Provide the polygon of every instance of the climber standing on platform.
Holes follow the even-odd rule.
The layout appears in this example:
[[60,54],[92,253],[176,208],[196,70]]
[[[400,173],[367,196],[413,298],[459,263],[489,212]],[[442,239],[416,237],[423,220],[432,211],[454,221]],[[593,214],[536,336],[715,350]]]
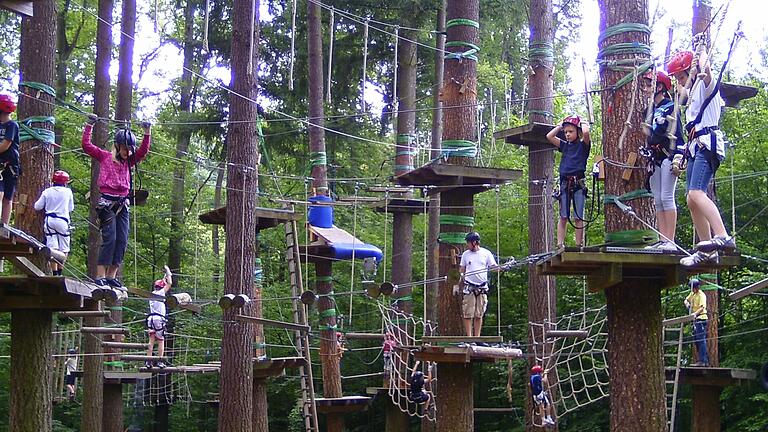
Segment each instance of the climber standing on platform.
[[[70,250],[70,214],[74,209],[74,201],[72,191],[67,187],[70,177],[66,171],[56,170],[52,177],[52,186],[44,190],[39,198],[34,204],[34,210],[44,211],[43,231],[46,237],[46,246],[64,253],[65,258]],[[64,262],[49,261],[53,276],[61,276]]]
[[465,237],[467,248],[461,256],[460,267],[461,279],[458,285],[462,287],[463,300],[462,305],[462,311],[464,322],[465,334],[470,337],[481,335],[483,317],[487,308],[488,300],[487,295],[489,290],[488,281],[488,271],[499,267],[492,253],[487,249],[480,246],[480,235],[476,232],[470,232]]
[[688,308],[690,313],[695,315],[693,327],[693,335],[696,348],[698,355],[698,361],[690,366],[695,366],[708,367],[709,361],[707,346],[707,324],[708,320],[707,309],[707,301],[706,296],[700,288],[700,279],[693,278],[689,281],[691,292],[684,301],[685,306]]

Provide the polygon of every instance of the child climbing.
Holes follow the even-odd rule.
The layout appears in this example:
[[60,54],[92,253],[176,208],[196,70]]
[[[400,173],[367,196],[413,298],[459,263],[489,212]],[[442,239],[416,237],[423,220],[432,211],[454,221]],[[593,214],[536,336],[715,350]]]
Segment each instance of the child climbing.
[[[699,58],[692,51],[681,51],[674,54],[666,66],[667,72],[677,79],[679,97],[683,100],[688,98],[688,105],[686,111],[688,122],[685,126],[689,139],[685,160],[683,155],[675,155],[672,164],[673,172],[679,174],[685,167],[685,161],[687,158],[687,202],[696,231],[701,241],[696,246],[696,252],[692,255],[681,259],[681,265],[690,266],[705,262],[718,260],[718,251],[732,251],[736,249],[734,238],[727,233],[717,206],[706,194],[707,187],[725,156],[725,151],[723,135],[718,126],[722,107],[724,103],[719,94],[717,80],[713,79],[710,65],[704,52]],[[694,80],[692,85],[686,86],[689,80]]]
[[396,348],[397,344],[393,334],[391,332],[387,332],[384,337],[384,340],[382,348],[384,368],[383,371],[384,375],[385,385],[388,384],[390,376],[392,369],[392,351]]
[[11,114],[16,111],[16,105],[13,99],[7,94],[0,94],[0,201],[2,204],[2,208],[0,212],[0,220],[4,225],[9,223],[12,209],[14,192],[16,188],[17,180],[21,173],[21,168],[19,158],[19,127],[17,123],[11,119]]
[[544,389],[547,384],[547,379],[542,374],[543,368],[539,365],[534,365],[531,370],[530,383],[532,397],[533,397],[536,410],[541,419],[542,426],[551,426],[555,425],[555,421],[551,418],[551,405],[548,394]]
[[656,85],[653,90],[653,109],[648,138],[644,149],[648,160],[648,170],[650,174],[648,181],[648,186],[653,195],[656,209],[656,218],[658,230],[663,235],[658,242],[646,248],[667,251],[676,252],[677,248],[674,242],[677,219],[677,209],[675,201],[675,191],[677,183],[677,177],[672,170],[672,161],[675,156],[684,152],[685,144],[682,133],[682,124],[679,117],[671,125],[669,120],[674,115],[675,107],[669,93],[672,87],[671,80],[667,74],[661,71],[650,71],[644,76],[643,83],[648,87],[652,86],[654,81]]
[[[582,123],[578,116],[571,116],[565,118],[561,124],[553,128],[546,136],[550,143],[556,147],[562,154],[559,170],[559,189],[560,217],[557,230],[557,242],[558,248],[564,246],[567,229],[571,213],[571,206],[574,210],[574,221],[576,246],[581,247],[584,243],[584,211],[586,195],[585,171],[591,143],[588,123]],[[557,136],[562,130],[565,136],[565,141]]]
[[77,368],[77,349],[71,347],[68,351],[68,356],[64,364],[65,370],[65,383],[66,385],[68,398],[70,402],[74,401],[76,393],[75,380],[75,372]]
[[[163,357],[165,346],[166,312],[166,306],[165,302],[158,299],[152,299],[148,302],[150,311],[146,319],[149,336],[149,342],[147,355],[151,357],[153,352],[153,348],[156,342],[158,346],[157,352],[158,357]],[[164,266],[165,273],[163,278],[155,281],[153,285],[152,297],[166,297],[172,286],[172,273],[168,267]],[[166,365],[162,360],[158,360],[154,365],[148,360],[145,364],[148,369],[154,366],[165,369]]]
[[454,294],[458,294],[458,286],[462,287],[463,298],[462,303],[462,311],[465,333],[468,337],[480,336],[482,327],[483,317],[488,305],[487,294],[489,290],[488,283],[488,270],[498,269],[498,265],[492,253],[487,249],[480,246],[480,235],[476,232],[470,232],[465,237],[467,248],[461,256],[460,267],[461,279],[454,289]]
[[706,296],[700,288],[700,279],[692,278],[689,282],[691,291],[684,301],[685,306],[687,307],[690,313],[695,315],[693,326],[693,333],[694,341],[698,355],[698,361],[690,365],[696,367],[708,367],[709,361],[707,346],[707,324],[708,320],[707,309],[707,301]]
[[[72,191],[67,187],[70,177],[66,171],[56,170],[52,177],[53,186],[44,190],[39,198],[34,204],[35,211],[44,211],[43,231],[46,237],[46,246],[62,252],[66,257],[70,250],[70,214],[74,209],[74,203]],[[64,262],[50,261],[50,267],[54,276],[61,276]]]
[[144,134],[140,147],[136,150],[136,136],[126,127],[118,130],[115,134],[113,152],[107,151],[92,144],[91,137],[93,126],[99,119],[96,115],[90,114],[82,134],[82,149],[100,164],[98,183],[100,194],[97,209],[102,237],[102,243],[98,259],[95,284],[103,286],[107,285],[117,288],[122,288],[122,284],[117,278],[117,271],[122,263],[127,245],[129,226],[129,194],[131,187],[131,168],[140,162],[148,153],[150,146],[150,133],[151,125],[147,122],[142,123]]
[[408,400],[419,405],[425,404],[425,407],[429,407],[430,395],[423,387],[432,381],[431,370],[427,362],[428,375],[425,377],[423,372],[419,369],[420,361],[416,361],[413,368],[413,372],[409,379],[410,389],[409,387]]

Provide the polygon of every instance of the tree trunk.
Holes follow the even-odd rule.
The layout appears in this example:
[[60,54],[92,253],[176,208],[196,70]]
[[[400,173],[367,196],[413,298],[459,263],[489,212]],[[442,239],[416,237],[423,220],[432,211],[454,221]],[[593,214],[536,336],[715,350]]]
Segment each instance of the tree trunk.
[[721,432],[721,409],[720,396],[722,391],[722,387],[716,386],[694,385],[692,389],[693,396],[692,412],[691,416],[692,420],[691,430],[697,432]]
[[267,386],[267,380],[263,378],[254,379],[253,394],[253,407],[254,405],[252,420],[254,432],[266,432],[269,430],[268,411]]
[[[11,313],[11,365],[10,376],[14,377],[10,385],[10,431],[15,432],[27,432],[46,431],[52,428],[52,324],[52,312],[45,310],[18,310]],[[55,65],[56,2],[52,0],[42,0],[35,3],[35,17],[23,17],[21,26],[20,71],[23,81],[53,85]],[[29,140],[20,144],[20,163],[24,171],[18,182],[18,197],[19,205],[16,211],[16,223],[19,228],[38,238],[42,238],[42,214],[32,209],[32,204],[42,190],[49,185],[53,167],[53,156],[51,147],[36,140]],[[20,97],[18,105],[18,119],[22,120],[31,116],[53,116],[53,97],[42,92],[38,97]],[[29,257],[40,269],[47,269],[46,264],[42,257]],[[33,123],[31,127],[53,129],[52,123]]]
[[[268,414],[267,380],[262,378],[255,378],[253,392],[253,410],[252,414],[254,431],[265,432],[269,431]],[[254,295],[252,299],[253,314],[257,317],[263,317],[262,287],[262,279],[254,277]],[[254,332],[253,339],[255,348],[254,351],[254,357],[259,357],[265,355],[266,351],[263,344],[265,343],[264,325],[254,325]],[[254,275],[256,270],[262,271],[261,260],[257,257],[255,262],[254,271]],[[257,256],[259,249],[259,241],[257,237],[256,246]]]
[[[445,29],[445,19],[446,0],[442,0],[437,14],[435,64],[435,77],[434,81],[436,86],[433,92],[433,112],[431,138],[431,160],[440,157],[442,134],[442,104],[438,87],[443,81],[444,64],[443,59],[443,52],[445,48],[445,37],[442,33]],[[438,242],[440,205],[439,194],[435,194],[430,197],[428,213],[428,232],[427,279],[433,279],[439,276],[439,246]],[[427,284],[426,308],[425,319],[433,323],[437,322],[437,312],[438,292],[439,282]]]
[[[530,66],[533,73],[528,76],[529,101],[528,105],[530,122],[550,123],[553,119],[553,83],[554,61],[552,51],[554,34],[553,25],[552,0],[531,0],[529,16],[531,30],[529,48],[539,50],[544,49],[549,51],[542,54],[530,55]],[[548,144],[534,143],[529,145],[528,160],[528,194],[529,254],[544,253],[552,248],[553,234],[557,221],[550,192],[554,184],[554,147]],[[537,273],[534,265],[530,265],[528,273],[528,322],[543,323],[545,328],[556,323],[557,299],[556,278],[552,276],[542,276]],[[529,368],[544,358],[551,359],[553,346],[550,342],[543,345],[532,345],[535,339],[542,340],[540,335],[534,339],[534,335],[529,333],[529,343],[534,349],[535,358],[529,359]],[[526,400],[526,430],[532,431],[540,428],[534,426],[534,409],[533,400],[530,396],[530,386],[525,386],[529,396]],[[555,362],[540,365],[547,371],[548,382],[557,383]],[[546,389],[553,400],[557,399],[555,386]]]
[[[112,56],[112,31],[113,4],[112,0],[100,0],[98,4],[97,38],[94,87],[94,113],[100,117],[110,117],[110,81],[109,68]],[[97,432],[102,430],[103,411],[103,356],[93,355],[84,357],[83,366],[83,403],[80,429],[84,432]],[[95,210],[100,194],[97,182],[99,174],[99,164],[91,160],[91,170],[89,206],[88,247],[87,257],[89,277],[95,278],[101,238],[96,210]],[[93,143],[98,146],[104,145],[108,139],[108,125],[100,122],[93,127]],[[93,353],[102,353],[101,337],[97,335],[85,335],[84,352]],[[95,317],[83,319],[86,325],[101,326],[104,318]],[[89,310],[99,310],[99,302],[91,302]]]
[[[609,368],[611,372],[610,391],[611,415],[611,430],[625,432],[642,431],[666,431],[665,391],[661,350],[662,339],[660,295],[662,283],[655,281],[626,280],[607,290]],[[632,82],[611,92],[602,93],[602,104],[604,113],[602,141],[606,160],[623,163],[636,146],[632,143],[644,142],[644,136],[641,130],[645,108]],[[620,23],[648,23],[647,0],[629,3],[619,0],[600,0],[601,12],[601,31]],[[621,195],[627,192],[643,188],[644,178],[641,170],[633,170],[629,183],[621,180],[622,168],[606,163],[606,194]],[[645,228],[642,224],[632,216],[622,213],[613,203],[605,206],[606,232]],[[608,38],[599,45],[601,49],[613,44],[630,42],[649,43],[649,34],[636,32],[626,32]],[[653,210],[649,198],[632,200],[630,204],[638,218],[648,221],[652,220]],[[611,87],[628,72],[616,70],[601,66],[601,87]],[[648,60],[644,54],[605,55],[602,60],[636,58],[639,65]],[[628,129],[624,143],[618,142],[626,120],[635,126]]]
[[[169,249],[168,266],[172,271],[181,273],[183,242],[185,227],[185,171],[188,149],[192,133],[192,129],[188,127],[181,127],[178,132],[176,146],[176,156],[179,160],[174,168],[173,183],[171,201],[171,229],[169,239]],[[179,112],[182,117],[191,112],[192,75],[191,71],[194,63],[195,45],[194,24],[195,2],[187,0],[184,11],[185,28],[184,32],[183,67],[180,85],[180,95]],[[176,280],[173,286],[178,286],[180,281]]]
[[[217,284],[220,280],[220,263],[219,259],[220,255],[220,250],[219,229],[218,225],[212,225],[212,250],[215,260],[212,280]],[[217,175],[215,187],[213,208],[216,209],[221,206],[221,200],[224,176],[224,162],[220,162],[217,168]]]
[[[471,60],[445,59],[442,86],[444,125],[442,136],[443,140],[464,140],[475,142],[477,138],[476,119],[477,87],[477,63]],[[474,430],[472,364],[465,365],[445,363],[439,365],[438,373],[440,377],[436,399],[436,411],[440,414],[436,429],[441,432]],[[453,295],[452,282],[444,281],[440,287],[438,313],[439,331],[441,335],[464,335],[460,296]],[[473,216],[473,192],[460,188],[440,194],[441,215]],[[458,19],[479,22],[479,0],[453,0],[447,2],[446,14],[448,22]],[[439,247],[439,274],[445,275],[451,270],[458,270],[462,248],[459,244],[441,243]],[[479,32],[476,26],[461,24],[447,27],[447,40],[479,45]],[[439,226],[441,233],[467,231],[467,226],[443,224]],[[470,165],[474,159],[469,157],[449,157],[449,163],[464,165]],[[460,46],[447,49],[453,52],[465,52],[467,47]]]
[[130,121],[132,112],[132,95],[133,83],[132,79],[134,54],[136,15],[136,0],[122,0],[122,14],[121,37],[119,55],[119,66],[117,86],[116,109],[116,119],[121,120]]
[[[79,40],[80,32],[84,24],[84,20],[82,17],[75,30],[75,33],[71,42],[68,40],[67,31],[68,17],[71,11],[70,6],[71,0],[66,0],[62,9],[57,14],[57,27],[56,32],[57,46],[56,73],[55,88],[58,99],[67,100],[67,83],[68,63],[72,53]],[[59,125],[55,125],[54,129],[57,144],[62,145],[63,141],[63,128]],[[57,152],[54,156],[54,167],[60,167],[60,154]]]
[[[227,141],[228,185],[231,189],[227,194],[225,269],[225,294],[243,294],[253,298],[253,273],[256,251],[256,238],[252,228],[256,221],[254,215],[258,186],[258,147],[253,142],[256,132],[256,106],[251,102],[256,96],[256,77],[257,67],[252,58],[258,34],[258,13],[259,1],[247,0],[234,0],[232,46],[231,50],[232,68],[231,87],[236,94],[230,95],[230,121]],[[239,311],[230,309],[224,312],[224,317],[220,379],[220,398],[218,428],[221,432],[249,432],[254,430],[251,415],[253,407],[253,329],[251,324],[234,321],[234,317]],[[251,306],[245,306],[242,313],[251,314]]]
[[123,409],[122,388],[122,384],[116,383],[118,384],[104,384],[104,404],[102,408],[106,415],[103,416],[103,432],[124,432],[123,421]]

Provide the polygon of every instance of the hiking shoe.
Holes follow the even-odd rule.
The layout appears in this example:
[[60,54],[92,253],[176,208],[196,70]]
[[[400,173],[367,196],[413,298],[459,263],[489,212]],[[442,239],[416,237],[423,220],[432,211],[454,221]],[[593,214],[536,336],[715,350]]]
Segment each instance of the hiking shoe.
[[119,288],[123,288],[123,285],[120,280],[115,278],[116,279],[107,279],[105,280],[107,285],[111,286],[109,287]]
[[98,286],[107,286],[107,279],[104,278],[94,279],[94,284]]
[[555,424],[555,422],[550,418],[547,418],[543,419],[543,425],[546,426],[554,426]]
[[703,252],[724,251],[734,251],[736,248],[735,239],[731,236],[726,236],[716,236],[709,240],[705,240],[700,242],[696,245],[696,249]]
[[707,253],[700,251],[698,251],[690,256],[685,257],[680,260],[680,264],[687,267],[696,266],[694,265],[709,263],[717,263],[719,259],[717,252]]
[[156,363],[156,367],[161,369],[166,368],[166,364],[162,361],[157,361]]
[[151,369],[153,366],[152,362],[150,361],[145,361],[145,366],[147,369]]

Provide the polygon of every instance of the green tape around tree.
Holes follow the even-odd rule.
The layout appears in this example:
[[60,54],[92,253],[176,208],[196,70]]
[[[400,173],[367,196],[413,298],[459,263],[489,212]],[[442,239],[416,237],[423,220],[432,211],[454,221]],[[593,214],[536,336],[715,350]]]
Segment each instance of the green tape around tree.
[[451,244],[460,245],[466,243],[465,238],[467,232],[440,232],[438,236],[438,242],[447,244]]
[[606,29],[599,35],[598,40],[598,45],[602,43],[606,39],[613,36],[624,33],[631,32],[635,32],[644,33],[650,36],[651,32],[651,28],[647,24],[641,23],[621,23],[610,27]]
[[477,154],[477,147],[475,142],[467,140],[443,140],[442,145],[441,154],[446,157],[454,156],[465,157],[475,157]]
[[614,84],[614,89],[617,89],[630,82],[635,79],[636,76],[640,76],[642,75],[653,67],[653,61],[648,61],[632,71],[623,77]]
[[464,47],[475,50],[478,52],[480,51],[480,47],[477,45],[469,42],[461,41],[450,41],[445,43],[445,47]]
[[114,367],[119,368],[124,368],[125,366],[125,362],[123,361],[105,361],[102,363],[106,366]]
[[607,56],[612,55],[635,54],[646,56],[650,56],[651,52],[651,48],[649,45],[639,42],[629,42],[625,43],[619,43],[610,45],[605,47],[598,52],[597,59],[603,59]]
[[331,276],[316,276],[315,280],[317,281],[315,282],[333,282],[333,277]]
[[463,18],[457,18],[453,19],[447,21],[445,25],[446,29],[457,26],[469,26],[474,27],[480,29],[480,23],[471,19]]
[[310,166],[314,167],[315,166],[327,165],[327,159],[326,152],[311,152],[310,155]]
[[629,201],[634,199],[654,197],[652,193],[646,189],[638,189],[626,193],[619,196],[607,194],[603,197],[604,204],[614,204],[617,200],[622,202]]
[[413,141],[415,137],[411,134],[398,134],[396,138],[396,142],[399,144],[409,144]]
[[554,51],[553,46],[551,43],[543,41],[536,41],[529,44],[528,55],[529,59],[552,61],[554,60]]
[[605,242],[613,246],[631,246],[651,244],[657,242],[659,238],[657,233],[652,230],[623,230],[621,231],[609,232],[605,233]]
[[39,91],[47,94],[55,98],[57,93],[53,87],[43,83],[37,82],[20,82],[18,87],[25,87]]
[[444,59],[449,60],[457,60],[461,61],[466,59],[467,60],[471,60],[477,62],[479,61],[478,57],[474,54],[477,54],[478,50],[471,49],[465,52],[457,52],[447,53],[444,57]]
[[338,330],[337,326],[335,325],[321,325],[319,327],[321,331],[325,330],[326,331],[334,331]]
[[337,310],[333,308],[318,312],[321,318],[337,317]]
[[394,168],[397,171],[410,171],[414,169],[414,166],[412,165],[395,165]]
[[439,217],[439,223],[449,225],[459,225],[464,226],[473,227],[475,222],[474,217],[470,216],[460,215],[445,214],[441,214]]
[[48,144],[55,144],[55,134],[53,130],[31,127],[31,123],[46,123],[55,124],[55,118],[50,116],[31,116],[19,122],[19,141],[23,142],[31,140],[36,140]]
[[121,311],[125,309],[121,306],[111,306],[110,305],[109,310],[114,311]]

